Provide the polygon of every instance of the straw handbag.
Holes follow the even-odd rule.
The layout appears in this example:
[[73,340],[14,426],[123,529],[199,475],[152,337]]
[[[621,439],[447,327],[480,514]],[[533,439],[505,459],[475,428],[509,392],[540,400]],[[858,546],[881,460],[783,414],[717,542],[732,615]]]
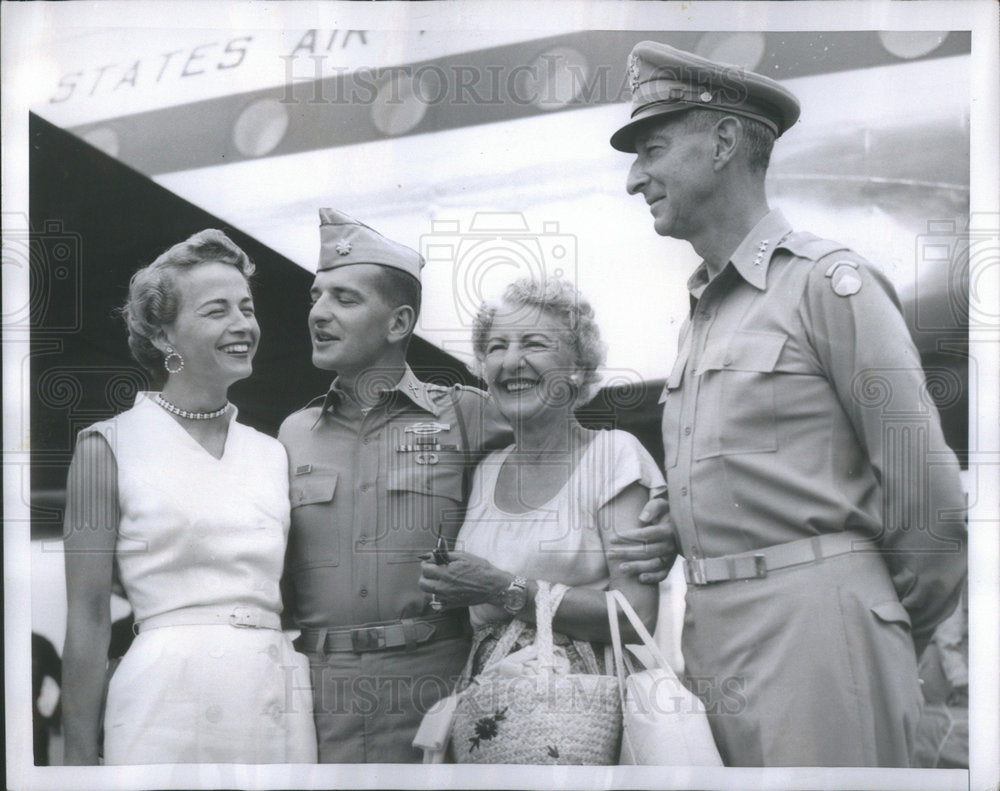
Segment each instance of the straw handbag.
[[[594,674],[568,673],[568,662],[553,645],[552,617],[567,587],[539,582],[536,600],[536,640],[533,645],[507,656],[525,625],[515,619],[501,637],[481,672],[457,698],[452,731],[452,753],[458,763],[561,764],[614,765],[618,761],[621,730],[621,698],[616,677],[596,674],[597,666],[593,661]],[[594,657],[588,643],[576,643],[582,654]]]
[[[626,598],[618,590],[607,591],[608,612],[616,672],[622,697],[623,729],[620,764],[691,766],[723,766],[722,761],[711,732],[704,706],[701,700],[683,685]],[[647,669],[625,675],[628,658],[623,656],[616,601],[643,642],[651,658]]]

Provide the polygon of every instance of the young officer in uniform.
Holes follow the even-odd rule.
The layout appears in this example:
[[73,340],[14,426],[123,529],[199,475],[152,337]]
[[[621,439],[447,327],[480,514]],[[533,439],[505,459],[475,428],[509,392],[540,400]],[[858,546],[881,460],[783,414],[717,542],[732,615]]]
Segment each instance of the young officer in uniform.
[[635,155],[626,190],[647,200],[657,234],[687,240],[703,259],[688,281],[691,309],[680,333],[679,352],[664,391],[663,431],[670,510],[689,585],[683,643],[687,674],[707,704],[714,734],[727,765],[906,766],[921,703],[915,653],[956,604],[966,571],[964,504],[955,457],[946,444],[895,294],[884,276],[844,245],[793,230],[779,211],[769,209],[764,184],[772,143],[799,118],[799,101],[770,78],[712,62],[658,43],[642,42],[633,49],[628,66],[633,98],[632,119],[611,137],[612,147]]
[[321,209],[321,250],[309,317],[315,366],[338,373],[328,393],[286,419],[278,433],[290,459],[292,522],[286,566],[287,604],[302,631],[299,648],[309,655],[313,669],[314,707],[321,762],[408,762],[422,759],[410,743],[425,709],[450,692],[467,656],[469,643],[466,611],[437,612],[419,588],[420,554],[433,549],[440,535],[452,541],[462,521],[463,473],[469,455],[483,446],[483,393],[471,387],[448,388],[419,381],[404,360],[419,308],[422,256],[338,212]]
[[[420,555],[434,549],[441,535],[451,547],[463,520],[466,492],[464,483],[484,446],[503,446],[509,433],[479,389],[458,386],[450,388],[419,381],[405,362],[405,351],[419,312],[422,256],[335,210],[320,209],[321,249],[309,317],[314,366],[337,372],[330,391],[284,421],[278,434],[289,455],[292,516],[285,575],[285,604],[302,633],[296,647],[309,655],[313,671],[314,710],[321,762],[420,762],[423,754],[410,745],[424,712],[454,687],[470,649],[467,610],[436,611],[432,598],[419,589]],[[661,558],[673,544],[665,543],[666,528],[655,523],[665,509],[661,499],[649,502],[640,520],[651,527],[620,528],[620,536],[637,541],[630,566],[642,581],[654,583],[664,575]],[[524,591],[511,589],[512,602]]]

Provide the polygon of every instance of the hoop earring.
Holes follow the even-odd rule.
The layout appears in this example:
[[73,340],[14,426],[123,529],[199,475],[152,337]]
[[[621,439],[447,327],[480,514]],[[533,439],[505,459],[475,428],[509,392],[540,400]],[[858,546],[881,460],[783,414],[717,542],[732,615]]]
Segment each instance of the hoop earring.
[[[176,374],[183,370],[184,364],[183,357],[170,346],[168,344],[167,349],[167,354],[165,357],[163,362],[165,370],[170,374]],[[175,369],[170,368],[170,361],[174,356],[177,360]]]

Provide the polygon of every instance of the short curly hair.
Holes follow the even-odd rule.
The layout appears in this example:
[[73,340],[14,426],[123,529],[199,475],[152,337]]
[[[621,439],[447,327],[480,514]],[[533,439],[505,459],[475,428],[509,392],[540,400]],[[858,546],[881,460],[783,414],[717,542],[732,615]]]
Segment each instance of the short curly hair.
[[245,252],[220,230],[206,229],[171,247],[146,266],[135,272],[130,281],[127,301],[120,311],[128,328],[128,342],[132,355],[142,366],[155,375],[162,374],[163,354],[152,342],[158,331],[176,320],[179,302],[176,275],[199,264],[214,262],[230,265],[238,269],[248,282],[256,268]]
[[473,333],[473,347],[480,375],[485,361],[487,340],[497,311],[504,302],[514,306],[538,307],[560,318],[572,335],[576,364],[583,373],[583,381],[579,384],[573,404],[576,409],[590,401],[597,393],[600,380],[598,369],[604,364],[606,357],[606,346],[601,337],[592,306],[569,281],[551,275],[543,280],[526,277],[516,280],[507,287],[499,301],[487,301],[481,305],[474,320]]

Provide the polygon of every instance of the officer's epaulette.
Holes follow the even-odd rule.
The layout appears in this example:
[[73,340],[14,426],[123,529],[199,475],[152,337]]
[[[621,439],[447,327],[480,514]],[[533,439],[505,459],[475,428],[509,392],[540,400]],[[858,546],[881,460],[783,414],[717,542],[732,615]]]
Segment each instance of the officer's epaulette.
[[[850,297],[862,290],[865,280],[861,272],[868,271],[869,275],[878,279],[882,277],[868,263],[865,259],[843,243],[821,238],[806,232],[797,232],[789,235],[783,242],[794,254],[811,262],[816,283],[825,282],[837,297]],[[890,285],[888,291],[893,301],[898,301]]]
[[312,399],[294,413],[303,412],[313,407],[322,407],[323,404],[326,398],[326,394],[322,394]]
[[451,385],[443,385],[435,383],[425,383],[426,390],[429,396],[435,399],[438,399],[444,396],[449,396],[453,393],[463,393],[468,392],[479,396],[484,399],[488,396],[484,391],[479,388],[458,383]]
[[808,232],[792,232],[781,241],[780,246],[786,248],[799,257],[815,261],[819,260],[835,252],[851,250],[848,246],[840,242],[822,238]]

